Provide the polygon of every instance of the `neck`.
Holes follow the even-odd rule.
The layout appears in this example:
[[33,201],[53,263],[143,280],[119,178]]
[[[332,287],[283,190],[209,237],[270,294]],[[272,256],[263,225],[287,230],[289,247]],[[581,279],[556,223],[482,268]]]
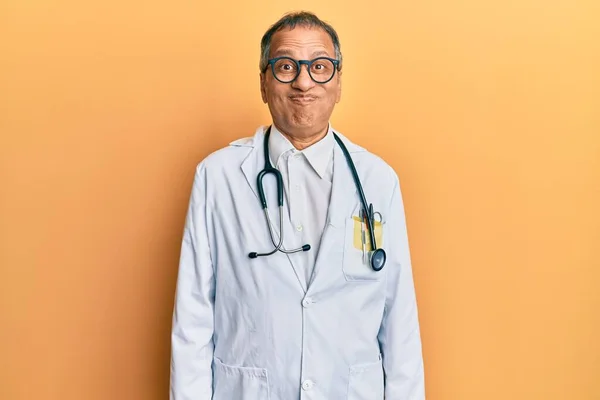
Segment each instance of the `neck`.
[[297,135],[287,133],[275,125],[281,134],[287,138],[294,147],[298,150],[302,150],[307,148],[313,144],[319,141],[325,137],[328,131],[329,125],[326,125],[324,129],[321,129],[314,133],[309,134]]

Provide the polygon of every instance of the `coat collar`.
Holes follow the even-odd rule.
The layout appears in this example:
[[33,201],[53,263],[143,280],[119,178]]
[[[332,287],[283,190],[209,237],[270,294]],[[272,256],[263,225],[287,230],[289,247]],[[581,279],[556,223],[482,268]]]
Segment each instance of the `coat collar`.
[[[229,145],[235,147],[246,147],[251,149],[242,163],[241,167],[246,179],[252,190],[258,198],[257,183],[257,175],[264,167],[265,162],[264,145],[264,134],[269,126],[260,126],[252,137],[248,137],[232,141]],[[336,184],[336,166],[338,172],[344,169],[348,170],[342,174],[347,175],[352,180],[351,174],[343,153],[338,145],[334,144],[334,187]],[[334,129],[330,128],[331,132],[339,136],[351,155],[355,153],[365,152],[366,149],[352,142],[343,135]],[[335,191],[335,187],[332,190],[332,198]]]
[[[235,140],[229,143],[230,146],[241,147],[258,148],[262,149],[264,137],[264,135],[268,127],[263,125],[257,128],[254,135]],[[338,135],[342,140],[348,149],[351,154],[355,153],[368,151],[366,149],[352,142],[338,131],[333,128],[330,128],[332,132]],[[264,153],[263,156],[264,159]]]
[[[334,147],[334,164],[332,190],[327,222],[336,225],[343,223],[344,216],[353,210],[347,210],[340,205],[348,203],[355,204],[354,200],[358,201],[357,192],[355,184],[346,159],[343,152],[337,142]],[[264,141],[264,136],[268,126],[260,126],[256,131],[253,137],[249,137],[236,140],[230,143],[230,146],[241,147],[246,147],[250,149],[246,157],[241,164],[241,168],[247,182],[259,202],[257,179],[258,173],[263,169],[265,164]],[[331,127],[332,132],[336,134],[340,138],[347,148],[351,156],[357,153],[366,152],[366,149],[354,143]]]

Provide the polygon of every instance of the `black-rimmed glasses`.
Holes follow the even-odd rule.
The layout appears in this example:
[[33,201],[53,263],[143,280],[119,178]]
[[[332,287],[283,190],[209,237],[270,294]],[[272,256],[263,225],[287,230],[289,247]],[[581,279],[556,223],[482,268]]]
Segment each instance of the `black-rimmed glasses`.
[[334,59],[327,57],[319,57],[312,60],[296,60],[292,58],[284,56],[275,58],[268,60],[268,63],[271,67],[272,73],[277,80],[282,83],[288,83],[292,82],[299,76],[302,65],[306,63],[309,75],[314,82],[321,84],[329,82],[334,76],[335,72],[339,65],[339,60]]

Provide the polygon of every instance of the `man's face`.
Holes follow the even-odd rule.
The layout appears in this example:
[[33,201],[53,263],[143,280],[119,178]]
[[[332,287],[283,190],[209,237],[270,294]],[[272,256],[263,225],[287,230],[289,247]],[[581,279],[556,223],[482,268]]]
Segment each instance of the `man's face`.
[[[270,66],[260,75],[261,83],[261,92],[263,101],[268,104],[274,123],[284,134],[299,138],[306,138],[326,131],[334,106],[341,98],[341,79],[340,72],[336,71],[334,77],[328,83],[320,84],[312,80],[308,73],[306,65],[301,65],[299,76],[292,83],[281,83],[274,77]],[[275,33],[272,38],[269,59],[281,56],[287,56],[297,60],[310,60],[322,56],[336,59],[334,47],[331,37],[322,29],[297,26],[293,29],[284,29]]]

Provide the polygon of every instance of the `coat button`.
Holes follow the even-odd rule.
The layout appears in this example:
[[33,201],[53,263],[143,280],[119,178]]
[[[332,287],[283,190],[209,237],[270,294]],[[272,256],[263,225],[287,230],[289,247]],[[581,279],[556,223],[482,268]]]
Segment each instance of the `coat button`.
[[310,390],[313,388],[314,384],[315,383],[311,380],[305,380],[302,384],[302,389],[306,391]]
[[307,297],[302,300],[302,305],[305,307],[309,307],[313,302],[313,300],[309,297]]

